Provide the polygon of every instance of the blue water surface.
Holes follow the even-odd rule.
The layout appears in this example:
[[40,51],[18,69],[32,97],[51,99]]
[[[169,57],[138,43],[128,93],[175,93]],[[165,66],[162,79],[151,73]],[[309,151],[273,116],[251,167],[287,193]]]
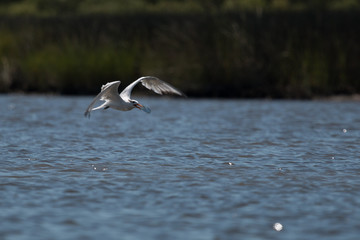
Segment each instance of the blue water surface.
[[[72,97],[25,95],[1,95],[0,155],[0,240],[87,239],[302,239],[358,239],[360,235],[360,103],[352,101],[296,101],[177,99],[162,97],[140,97],[139,102],[153,109],[150,115],[136,109],[129,112],[121,112],[110,109],[93,112],[89,120],[83,114],[92,97]],[[282,231],[276,231],[273,227],[276,222],[283,226]]]

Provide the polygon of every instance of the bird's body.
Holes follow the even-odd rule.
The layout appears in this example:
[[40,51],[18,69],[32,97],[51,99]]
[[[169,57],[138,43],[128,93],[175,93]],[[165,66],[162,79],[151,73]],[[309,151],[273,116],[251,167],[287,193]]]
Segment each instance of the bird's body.
[[[95,110],[111,108],[122,111],[128,111],[134,108],[138,108],[148,113],[151,112],[150,108],[144,106],[138,103],[139,102],[130,98],[133,88],[140,82],[147,88],[161,95],[165,93],[176,94],[181,96],[185,96],[183,93],[169,84],[155,77],[147,76],[138,79],[125,88],[119,95],[118,88],[121,82],[119,81],[110,82],[102,86],[101,91],[93,100],[90,104],[85,112],[85,116],[90,117],[90,112]],[[98,100],[106,101],[103,104],[97,107],[93,108],[93,107]]]

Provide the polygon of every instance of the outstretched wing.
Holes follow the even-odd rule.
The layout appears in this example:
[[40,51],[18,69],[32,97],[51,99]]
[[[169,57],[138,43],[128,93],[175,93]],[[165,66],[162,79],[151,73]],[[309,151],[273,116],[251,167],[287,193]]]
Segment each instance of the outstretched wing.
[[102,86],[101,88],[101,92],[95,97],[86,110],[84,114],[86,116],[90,116],[90,113],[93,109],[94,104],[99,100],[105,101],[109,101],[114,100],[117,98],[119,98],[118,88],[121,82],[119,81],[113,81]]
[[181,96],[185,96],[186,95],[179,90],[167,83],[155,77],[150,76],[146,76],[138,79],[132,83],[123,90],[120,95],[122,99],[127,100],[129,100],[133,89],[139,82],[148,89],[153,91],[156,93],[161,95],[165,93],[166,94],[176,94]]

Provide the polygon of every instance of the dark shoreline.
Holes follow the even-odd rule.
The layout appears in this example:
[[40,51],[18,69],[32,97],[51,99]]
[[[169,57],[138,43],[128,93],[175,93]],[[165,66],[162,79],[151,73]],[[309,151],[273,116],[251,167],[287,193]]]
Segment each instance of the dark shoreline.
[[334,11],[318,12],[310,11],[272,11],[259,14],[252,12],[222,12],[214,14],[156,13],[117,15],[100,15],[56,17],[0,17],[0,92],[31,92],[79,95],[96,93],[101,85],[109,81],[120,80],[125,85],[143,75],[154,75],[175,85],[192,97],[237,98],[304,99],[327,98],[335,95],[351,95],[360,93],[360,11]]

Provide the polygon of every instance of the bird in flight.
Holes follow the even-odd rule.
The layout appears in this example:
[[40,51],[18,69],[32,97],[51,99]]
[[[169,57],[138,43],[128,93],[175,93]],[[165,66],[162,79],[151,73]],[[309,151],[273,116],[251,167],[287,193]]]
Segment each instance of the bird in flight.
[[[121,82],[117,81],[110,82],[106,84],[101,87],[101,91],[93,100],[88,107],[84,113],[85,117],[90,117],[90,113],[95,110],[102,109],[106,109],[111,108],[122,111],[128,111],[137,108],[149,114],[152,110],[148,107],[144,106],[137,101],[130,98],[133,88],[141,81],[142,85],[156,93],[161,95],[165,93],[172,94],[176,94],[182,96],[186,96],[182,92],[169,84],[155,77],[151,76],[144,76],[146,77],[141,77],[129,85],[119,94],[118,92],[118,88]],[[93,107],[98,100],[105,101],[103,104],[97,107]]]

